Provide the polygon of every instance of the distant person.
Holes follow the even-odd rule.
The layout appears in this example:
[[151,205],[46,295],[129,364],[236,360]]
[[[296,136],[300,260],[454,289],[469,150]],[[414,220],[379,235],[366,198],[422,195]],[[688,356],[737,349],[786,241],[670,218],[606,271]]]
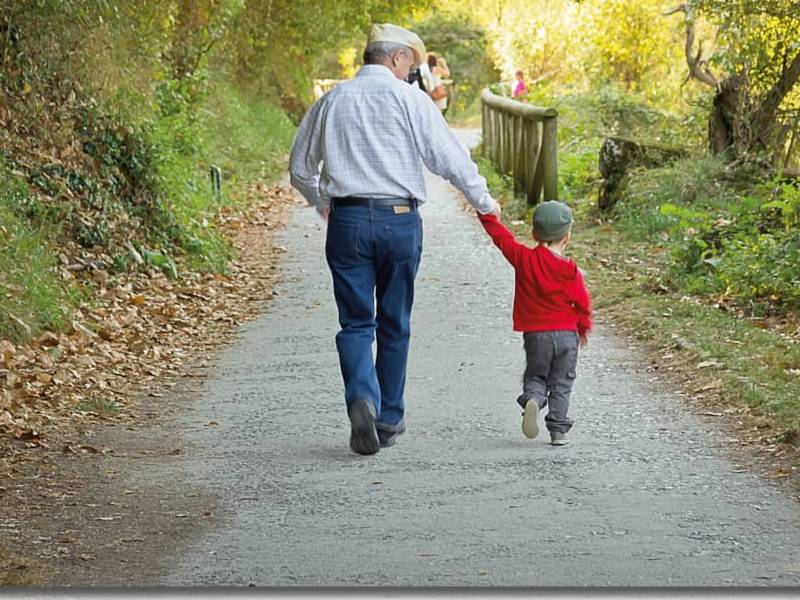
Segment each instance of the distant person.
[[[416,277],[422,253],[423,237],[420,209],[427,196],[423,166],[453,184],[479,213],[500,213],[500,207],[491,196],[484,177],[426,94],[406,83],[410,70],[425,60],[424,42],[414,33],[389,23],[372,26],[363,56],[364,65],[353,79],[340,83],[311,107],[298,128],[290,156],[291,183],[327,221],[325,254],[331,273],[340,329],[335,338],[350,425],[350,449],[366,456],[393,445],[406,428],[404,395]],[[307,404],[311,420],[324,398],[296,398]]]
[[515,74],[514,82],[512,85],[512,98],[519,98],[524,97],[527,93],[528,89],[526,84],[524,80],[524,75],[522,71],[518,70]]
[[449,68],[444,57],[439,55],[440,56],[436,56],[437,61],[436,65],[432,69],[433,74],[441,78],[442,80],[449,79],[451,75],[450,74]]
[[578,347],[586,345],[591,327],[591,300],[581,271],[575,262],[565,257],[563,253],[571,238],[572,212],[566,204],[556,201],[548,201],[538,205],[534,212],[532,232],[538,246],[531,248],[517,241],[512,233],[493,214],[479,215],[480,220],[495,244],[515,269],[515,288],[513,312],[513,329],[523,333],[526,367],[523,377],[523,393],[516,399],[523,409],[522,431],[527,438],[535,438],[539,431],[538,419],[540,408],[548,407],[545,423],[553,445],[567,444],[566,434],[574,424],[568,415],[569,401],[576,373]]
[[435,54],[429,53],[427,59],[428,71],[430,74],[430,82],[431,86],[428,92],[438,109],[444,114],[448,106],[447,95],[447,89],[443,82],[443,78],[439,75],[443,72],[438,65],[438,59]]

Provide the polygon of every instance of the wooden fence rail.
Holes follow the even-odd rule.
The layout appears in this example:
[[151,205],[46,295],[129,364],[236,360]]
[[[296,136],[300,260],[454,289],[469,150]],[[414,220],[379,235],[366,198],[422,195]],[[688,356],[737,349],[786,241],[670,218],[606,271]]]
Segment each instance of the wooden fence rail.
[[545,200],[556,200],[558,196],[557,149],[557,111],[553,108],[536,107],[496,95],[484,89],[481,96],[482,104],[482,127],[484,155],[494,163],[499,172],[512,175],[515,193],[525,194],[530,205],[538,203],[543,191]]

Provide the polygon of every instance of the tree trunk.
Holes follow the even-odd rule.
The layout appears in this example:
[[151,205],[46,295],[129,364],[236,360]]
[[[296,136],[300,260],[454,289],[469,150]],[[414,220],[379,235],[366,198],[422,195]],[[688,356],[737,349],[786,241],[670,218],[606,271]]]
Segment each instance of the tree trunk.
[[710,150],[715,156],[731,149],[735,152],[741,145],[737,134],[742,130],[739,124],[741,101],[741,95],[743,79],[739,76],[731,76],[722,81],[713,100],[713,107],[709,117],[708,130],[708,137]]

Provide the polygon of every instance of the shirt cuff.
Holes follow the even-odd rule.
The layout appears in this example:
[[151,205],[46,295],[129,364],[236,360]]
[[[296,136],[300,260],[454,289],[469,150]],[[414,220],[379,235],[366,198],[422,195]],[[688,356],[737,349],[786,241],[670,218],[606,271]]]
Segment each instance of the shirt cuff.
[[496,202],[488,192],[482,198],[473,205],[479,214],[488,214],[494,212],[496,208],[497,204]]

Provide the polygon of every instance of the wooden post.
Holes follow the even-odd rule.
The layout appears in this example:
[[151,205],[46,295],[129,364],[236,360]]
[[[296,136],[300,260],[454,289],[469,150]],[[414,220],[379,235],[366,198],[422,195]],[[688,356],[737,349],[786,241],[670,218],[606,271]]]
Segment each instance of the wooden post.
[[502,116],[504,124],[504,155],[503,174],[510,174],[512,170],[513,160],[513,155],[512,138],[513,134],[512,129],[512,116],[504,112]]
[[515,115],[513,118],[513,156],[514,156],[513,167],[514,193],[518,195],[524,188],[524,178],[525,172],[523,139],[524,123],[523,117]]
[[489,108],[487,104],[483,103],[481,105],[481,125],[483,154],[488,156],[487,150],[489,141],[488,138],[488,114]]
[[505,116],[501,111],[497,111],[498,127],[498,158],[497,163],[500,173],[505,173],[506,151],[506,146],[505,142],[506,134],[506,121]]
[[558,140],[557,137],[557,122],[555,118],[546,118],[543,123],[542,144],[542,159],[544,198],[546,200],[558,200],[557,153]]
[[495,147],[497,144],[497,130],[494,125],[494,115],[495,111],[493,106],[489,106],[489,152],[487,156],[493,163],[497,163],[497,154],[495,151]]
[[529,205],[534,205],[538,203],[540,198],[542,187],[542,171],[540,162],[541,152],[541,143],[540,122],[531,122],[532,143],[530,144],[531,154],[529,163],[531,171],[532,177],[527,199]]

